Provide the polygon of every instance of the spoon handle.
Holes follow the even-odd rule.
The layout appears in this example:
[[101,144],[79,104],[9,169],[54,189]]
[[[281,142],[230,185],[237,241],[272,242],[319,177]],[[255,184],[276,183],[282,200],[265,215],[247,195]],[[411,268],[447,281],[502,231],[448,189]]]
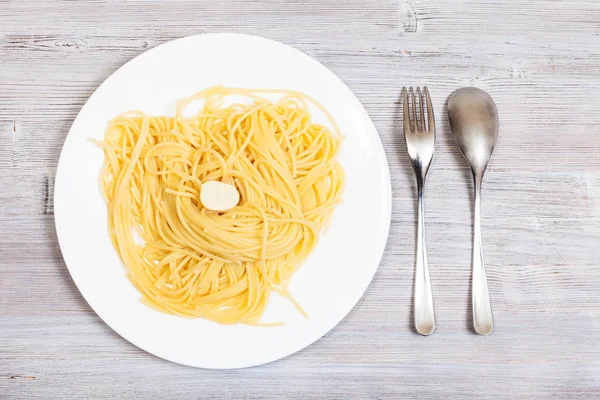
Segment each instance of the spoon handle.
[[414,307],[415,330],[422,335],[429,335],[434,331],[435,327],[434,309],[431,285],[429,274],[425,238],[424,216],[423,189],[421,184],[418,184],[418,217],[417,240],[417,254],[415,280]]
[[473,322],[475,331],[482,335],[486,335],[490,334],[493,328],[493,319],[487,281],[486,275],[481,235],[481,206],[480,202],[482,177],[475,177],[475,190],[474,201],[475,205],[474,218],[474,234],[473,257],[472,284],[472,304]]

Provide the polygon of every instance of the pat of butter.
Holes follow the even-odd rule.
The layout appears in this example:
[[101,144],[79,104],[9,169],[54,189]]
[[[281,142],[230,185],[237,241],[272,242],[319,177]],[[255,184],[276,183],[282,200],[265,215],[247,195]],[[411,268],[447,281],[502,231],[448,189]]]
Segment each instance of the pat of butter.
[[202,184],[200,196],[200,201],[205,208],[215,211],[225,211],[232,208],[238,204],[240,196],[238,190],[232,185],[217,181],[209,181]]

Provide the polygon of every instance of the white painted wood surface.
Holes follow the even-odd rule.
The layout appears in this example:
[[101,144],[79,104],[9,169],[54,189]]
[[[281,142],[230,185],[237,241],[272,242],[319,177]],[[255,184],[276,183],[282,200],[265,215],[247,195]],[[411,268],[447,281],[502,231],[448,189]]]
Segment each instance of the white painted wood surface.
[[[593,0],[410,0],[318,0],[92,1],[0,0],[0,399],[231,398],[263,399],[530,398],[600,399],[600,2]],[[141,52],[172,39],[204,32],[245,32],[279,40],[312,55],[339,75],[359,97],[377,126],[389,159],[394,191],[393,220],[387,249],[376,277],[360,303],[340,325],[312,346],[290,357],[262,367],[232,371],[206,371],[179,366],[148,355],[116,335],[92,311],[75,288],[62,259],[54,231],[52,197],[54,173],[62,143],[75,116],[91,92],[118,67]],[[501,119],[500,140],[484,183],[483,234],[496,327],[490,338],[473,335],[469,327],[469,286],[471,239],[471,188],[467,168],[450,136],[444,105],[452,90],[471,84],[487,90],[497,102]],[[415,241],[415,189],[400,130],[399,93],[403,85],[429,84],[437,113],[438,143],[426,193],[428,243],[438,327],[434,335],[425,339],[412,332],[410,318]]]

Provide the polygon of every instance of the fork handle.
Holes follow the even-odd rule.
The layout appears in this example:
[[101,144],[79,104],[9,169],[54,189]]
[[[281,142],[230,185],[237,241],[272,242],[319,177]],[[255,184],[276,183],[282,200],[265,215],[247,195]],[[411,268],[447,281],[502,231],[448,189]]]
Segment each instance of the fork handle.
[[422,184],[419,181],[418,188],[418,217],[417,240],[417,253],[414,294],[414,313],[415,329],[422,335],[429,335],[435,330],[435,322],[433,301],[431,285],[429,274],[425,238],[424,215],[423,192]]
[[481,234],[481,204],[480,200],[481,194],[481,177],[475,176],[474,204],[474,233],[473,256],[472,285],[472,306],[473,322],[475,331],[482,335],[488,335],[493,330],[493,318],[489,293],[486,275]]

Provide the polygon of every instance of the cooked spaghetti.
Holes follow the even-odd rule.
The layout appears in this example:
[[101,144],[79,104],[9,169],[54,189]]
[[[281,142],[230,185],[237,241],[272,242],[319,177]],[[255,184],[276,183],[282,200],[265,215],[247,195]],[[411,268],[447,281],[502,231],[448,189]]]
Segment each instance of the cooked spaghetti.
[[[294,91],[236,89],[216,86],[178,102],[175,117],[149,116],[137,111],[124,113],[110,122],[103,141],[98,143],[104,150],[105,162],[101,175],[101,187],[107,203],[110,237],[125,266],[129,279],[142,295],[145,303],[163,312],[186,317],[200,317],[226,324],[238,323],[259,324],[272,290],[287,297],[303,312],[286,289],[293,274],[315,247],[320,233],[341,198],[344,180],[343,169],[336,160],[341,141],[339,129],[325,109],[310,97]],[[206,209],[199,200],[203,185],[207,181],[220,181],[234,186],[239,193],[239,203],[229,210],[217,212]],[[327,117],[331,128],[314,122],[308,107],[315,107]],[[186,108],[198,103],[204,103],[193,116],[184,116]],[[272,102],[264,96],[275,97],[280,99]]]

